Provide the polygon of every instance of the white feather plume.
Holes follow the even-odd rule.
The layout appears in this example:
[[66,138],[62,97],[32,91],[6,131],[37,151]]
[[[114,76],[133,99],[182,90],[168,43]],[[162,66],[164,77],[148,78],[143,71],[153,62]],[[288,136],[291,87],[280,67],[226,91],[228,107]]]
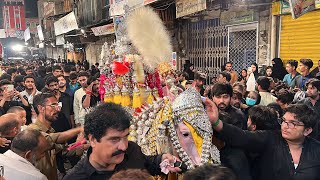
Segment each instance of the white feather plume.
[[127,28],[128,36],[132,43],[139,52],[143,57],[144,64],[145,64],[153,68],[157,67],[159,63],[164,62],[169,62],[171,58],[172,52],[172,46],[170,41],[170,37],[162,21],[156,12],[149,7],[144,6],[140,8],[133,10],[126,19],[126,24]]

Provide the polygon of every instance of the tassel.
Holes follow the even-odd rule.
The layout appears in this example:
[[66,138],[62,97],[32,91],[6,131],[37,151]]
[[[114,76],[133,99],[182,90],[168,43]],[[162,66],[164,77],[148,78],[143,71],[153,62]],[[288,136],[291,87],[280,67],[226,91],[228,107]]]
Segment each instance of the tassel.
[[153,95],[151,94],[153,93],[149,93],[149,95],[147,99],[147,103],[150,105],[153,103],[154,99]]
[[121,105],[125,107],[127,107],[131,105],[131,100],[129,95],[127,94],[123,95],[122,94],[121,101]]
[[117,85],[114,89],[114,99],[113,99],[115,104],[121,104],[121,99],[122,99],[121,95],[120,90]]
[[135,108],[140,108],[142,104],[141,99],[140,93],[138,88],[135,86],[133,93],[133,99],[132,108],[137,109]]

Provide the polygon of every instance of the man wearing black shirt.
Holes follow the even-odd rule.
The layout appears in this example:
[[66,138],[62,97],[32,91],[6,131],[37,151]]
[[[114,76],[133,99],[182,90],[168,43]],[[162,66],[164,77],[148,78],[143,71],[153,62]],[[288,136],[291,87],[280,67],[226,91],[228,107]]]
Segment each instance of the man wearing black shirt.
[[88,80],[88,84],[90,84],[87,89],[86,94],[86,96],[83,96],[82,101],[82,105],[84,109],[91,107],[94,107],[101,101],[99,93],[99,79],[98,81],[96,77],[92,77]]
[[[119,105],[112,103],[106,103],[100,105],[93,109],[93,111],[86,115],[85,119],[84,130],[87,137],[90,142],[91,147],[89,150],[87,155],[65,176],[63,180],[86,180],[90,179],[99,180],[107,180],[116,172],[126,169],[145,169],[152,175],[161,175],[160,164],[163,160],[168,160],[170,164],[174,162],[174,156],[167,154],[152,156],[147,156],[142,153],[140,148],[137,144],[128,141],[129,129],[131,116]],[[172,172],[178,172],[181,170],[176,167],[168,167],[168,170]]]

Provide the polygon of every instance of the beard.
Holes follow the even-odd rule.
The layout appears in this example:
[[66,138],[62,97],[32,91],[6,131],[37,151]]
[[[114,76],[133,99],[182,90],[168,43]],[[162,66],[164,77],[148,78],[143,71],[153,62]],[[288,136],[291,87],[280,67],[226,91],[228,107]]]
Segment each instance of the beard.
[[223,103],[222,103],[218,104],[219,111],[220,110],[224,111],[227,107],[227,105]]
[[58,112],[52,115],[53,116],[45,114],[45,119],[51,122],[53,122],[57,120],[58,119],[58,115],[59,113]]
[[318,94],[314,94],[306,93],[306,96],[311,98],[312,99],[316,99],[318,96]]
[[240,108],[240,103],[235,103],[233,106],[237,108]]

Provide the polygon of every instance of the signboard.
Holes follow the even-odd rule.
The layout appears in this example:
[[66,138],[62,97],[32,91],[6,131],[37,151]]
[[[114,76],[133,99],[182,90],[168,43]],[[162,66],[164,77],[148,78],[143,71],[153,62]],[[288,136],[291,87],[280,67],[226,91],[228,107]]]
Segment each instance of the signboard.
[[65,44],[65,40],[63,35],[59,35],[61,36],[56,36],[56,45],[64,45]]
[[285,14],[290,14],[291,12],[291,10],[289,0],[281,0],[280,3],[280,14],[284,15]]
[[5,38],[6,38],[6,34],[5,29],[0,29],[0,39]]
[[40,41],[44,41],[44,37],[41,25],[38,25],[37,28],[38,36]]
[[127,4],[127,0],[111,0],[109,1],[110,3],[110,8],[109,13],[110,11],[110,16],[117,16],[125,14],[125,7]]
[[320,7],[320,0],[315,0],[315,5],[318,10]]
[[309,12],[314,10],[315,8],[315,0],[289,0],[292,14],[292,16],[294,19],[298,18],[303,15]]
[[259,20],[259,14],[256,12],[252,10],[247,10],[249,11],[226,11],[221,14],[221,16],[220,21],[221,25],[233,25],[237,24],[246,23],[257,21]]
[[147,5],[157,1],[159,0],[144,0],[144,5]]
[[206,0],[176,0],[176,16],[177,18],[192,14],[206,9]]
[[59,21],[54,22],[55,34],[57,36],[68,32],[73,30],[78,29],[78,26],[74,12],[72,12],[67,15],[58,20]]
[[55,7],[55,3],[53,2],[44,2],[43,4],[44,6],[43,13],[45,17],[54,15]]
[[28,27],[24,32],[24,39],[26,43],[30,38],[31,40],[30,28]]
[[114,23],[102,26],[91,28],[91,29],[93,32],[95,36],[100,36],[104,35],[113,34],[115,33],[114,24],[112,24]]

